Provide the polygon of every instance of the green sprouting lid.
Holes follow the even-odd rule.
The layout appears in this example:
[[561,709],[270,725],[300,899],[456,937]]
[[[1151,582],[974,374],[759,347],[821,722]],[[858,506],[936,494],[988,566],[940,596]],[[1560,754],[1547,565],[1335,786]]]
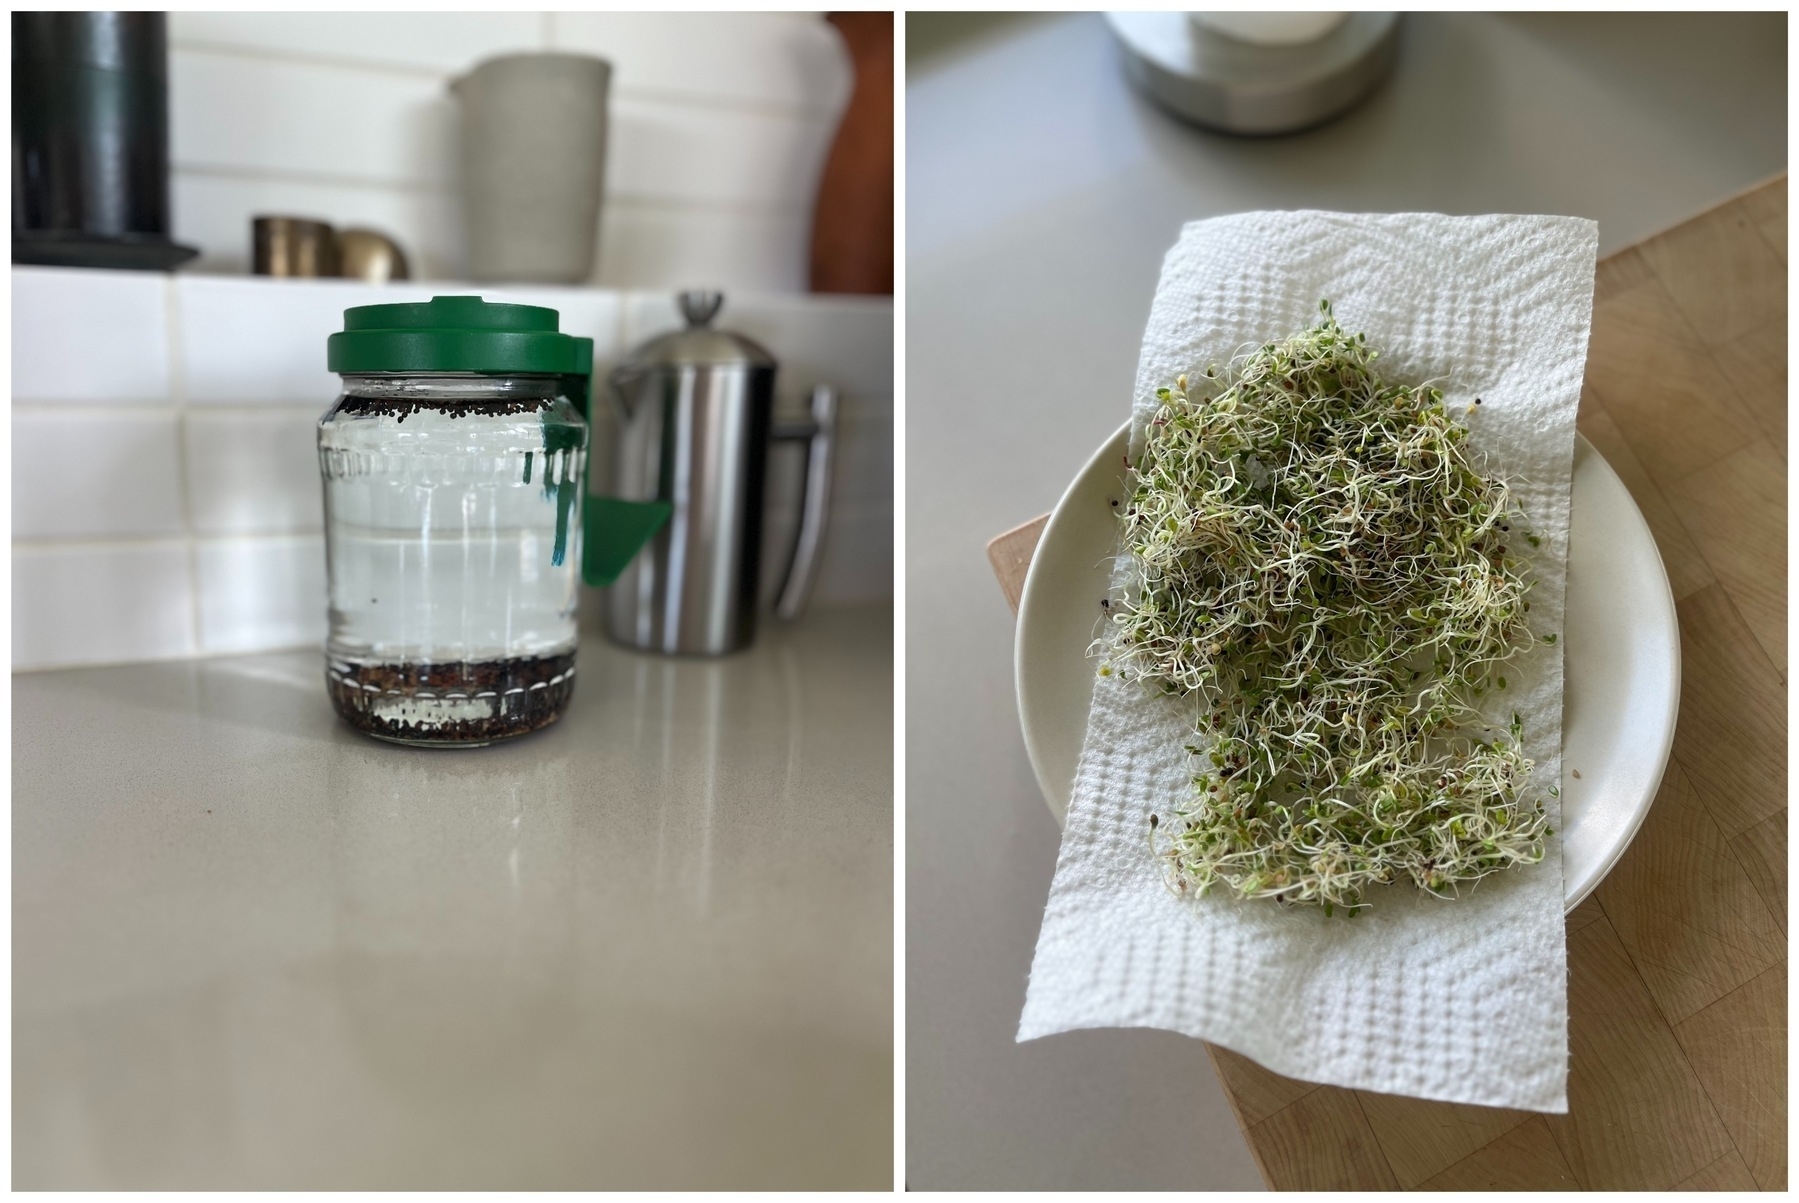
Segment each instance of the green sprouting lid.
[[488,303],[476,296],[439,296],[426,303],[388,304],[355,307],[345,310],[345,329],[328,337],[328,370],[337,373],[473,372],[571,375],[591,372],[591,341],[558,332],[558,311],[549,308],[517,304]]

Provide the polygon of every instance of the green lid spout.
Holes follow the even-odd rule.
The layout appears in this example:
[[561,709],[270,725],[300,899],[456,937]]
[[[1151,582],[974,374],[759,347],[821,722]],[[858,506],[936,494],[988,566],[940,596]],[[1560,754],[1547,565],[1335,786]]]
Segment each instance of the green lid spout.
[[613,584],[634,557],[659,531],[672,513],[672,504],[664,501],[637,502],[592,495],[585,498],[582,577],[589,586],[604,587]]

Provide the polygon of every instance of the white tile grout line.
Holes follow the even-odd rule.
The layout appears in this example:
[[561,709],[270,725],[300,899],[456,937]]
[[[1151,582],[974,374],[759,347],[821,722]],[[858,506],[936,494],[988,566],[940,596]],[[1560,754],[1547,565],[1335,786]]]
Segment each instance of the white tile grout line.
[[[171,178],[253,183],[289,184],[318,188],[335,188],[389,193],[399,196],[425,196],[444,201],[460,201],[459,185],[453,180],[404,179],[292,169],[190,161],[172,162]],[[776,200],[700,198],[640,192],[605,192],[602,205],[656,211],[672,211],[679,215],[738,216],[770,218],[801,217],[810,220],[814,198],[801,196]]]
[[175,408],[177,431],[177,469],[190,593],[190,621],[194,655],[200,654],[204,647],[202,625],[201,586],[198,549],[194,536],[195,527],[192,511],[192,486],[187,444],[187,377],[183,342],[178,277],[171,271],[165,275],[165,334],[167,341],[169,391]]
[[187,536],[147,535],[143,536],[102,536],[90,538],[16,539],[11,542],[12,553],[41,553],[65,551],[87,553],[117,551],[138,551],[187,547],[190,541]]
[[309,529],[251,531],[185,535],[110,535],[90,537],[77,536],[12,540],[11,549],[14,553],[38,554],[57,552],[95,553],[165,549],[178,547],[200,549],[219,544],[254,542],[272,544],[323,540],[323,527]]

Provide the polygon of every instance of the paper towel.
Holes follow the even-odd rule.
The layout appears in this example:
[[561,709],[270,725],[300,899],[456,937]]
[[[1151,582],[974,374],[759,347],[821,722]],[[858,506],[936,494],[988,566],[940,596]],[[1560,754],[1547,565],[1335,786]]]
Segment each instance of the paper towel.
[[[1223,886],[1198,902],[1172,892],[1151,850],[1147,817],[1191,796],[1189,707],[1097,673],[1088,726],[1017,1039],[1081,1028],[1143,1026],[1171,1029],[1234,1049],[1278,1073],[1303,1080],[1446,1101],[1566,1112],[1567,1015],[1559,802],[1545,798],[1553,831],[1542,863],[1489,876],[1453,902],[1430,898],[1408,884],[1369,892],[1372,908],[1352,920],[1261,900],[1237,902]],[[1257,212],[1188,224],[1166,258],[1140,355],[1133,414],[1133,450],[1156,408],[1155,389],[1314,324],[1327,297],[1340,324],[1382,352],[1376,369],[1395,382],[1434,382],[1451,406],[1483,402],[1469,420],[1471,442],[1509,483],[1543,545],[1533,551],[1532,620],[1536,632],[1562,630],[1574,428],[1591,315],[1597,229],[1592,221],[1554,216],[1307,213]],[[1504,706],[1523,715],[1526,751],[1544,793],[1561,779],[1562,646],[1541,643],[1509,669]],[[1133,572],[1130,556],[1117,557],[1114,597]]]

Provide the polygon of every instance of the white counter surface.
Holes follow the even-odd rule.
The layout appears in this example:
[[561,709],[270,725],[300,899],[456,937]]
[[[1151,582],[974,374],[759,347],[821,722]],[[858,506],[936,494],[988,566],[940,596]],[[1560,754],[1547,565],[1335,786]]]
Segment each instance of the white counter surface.
[[907,1182],[915,1189],[1255,1189],[1260,1179],[1199,1042],[1156,1030],[1086,1030],[1019,1045],[1013,1041],[1060,838],[1026,762],[1012,690],[1012,619],[982,552],[986,538],[1050,509],[1085,460],[1129,414],[1137,352],[1163,255],[1187,220],[1258,208],[1568,213],[1598,219],[1602,253],[1645,238],[1784,168],[1786,140],[1785,14],[1420,14],[1406,16],[1396,74],[1360,108],[1336,122],[1288,139],[1236,139],[1184,127],[1130,90],[1102,17],[1070,15],[1011,20],[909,69],[907,94],[906,442],[907,446]]
[[839,1187],[888,1188],[892,1179],[892,610],[882,607],[817,612],[790,629],[770,621],[752,651],[714,661],[637,656],[588,637],[580,651],[580,683],[566,717],[547,731],[481,750],[431,751],[386,745],[356,734],[330,712],[316,651],[20,675],[13,679],[13,1184],[17,1187]]

